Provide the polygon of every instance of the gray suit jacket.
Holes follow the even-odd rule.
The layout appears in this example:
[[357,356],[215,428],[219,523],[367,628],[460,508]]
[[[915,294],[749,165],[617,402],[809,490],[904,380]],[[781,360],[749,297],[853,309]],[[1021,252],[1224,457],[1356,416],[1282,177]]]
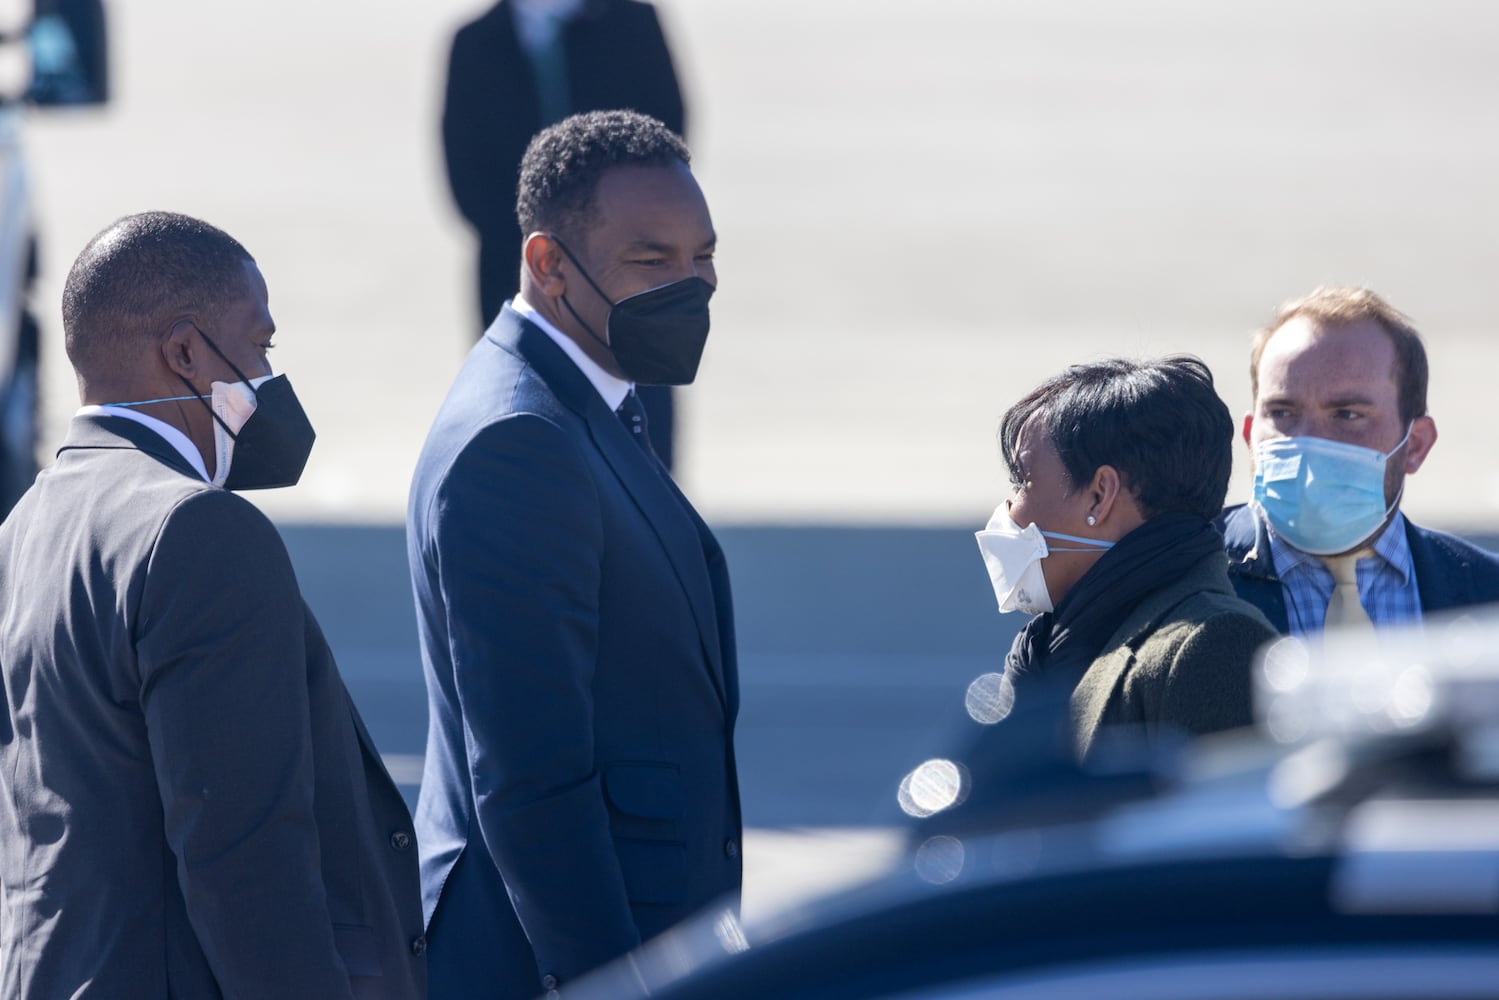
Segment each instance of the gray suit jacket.
[[413,998],[424,994],[418,875],[410,818],[355,711],[317,624],[304,604],[283,544],[270,522],[244,499],[204,483],[169,444],[150,429],[120,417],[76,417],[55,465],[42,473],[0,530],[0,880],[4,880],[0,995],[36,999],[92,994],[117,998]]

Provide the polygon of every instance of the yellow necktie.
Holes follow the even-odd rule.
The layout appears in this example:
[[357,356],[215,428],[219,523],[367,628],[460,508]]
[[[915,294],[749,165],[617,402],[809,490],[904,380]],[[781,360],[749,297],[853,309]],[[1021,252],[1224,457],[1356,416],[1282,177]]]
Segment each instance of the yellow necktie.
[[1346,555],[1320,557],[1332,574],[1335,583],[1326,611],[1325,628],[1352,628],[1372,631],[1374,624],[1361,603],[1357,578],[1357,564],[1360,559],[1374,555],[1373,549],[1364,548]]

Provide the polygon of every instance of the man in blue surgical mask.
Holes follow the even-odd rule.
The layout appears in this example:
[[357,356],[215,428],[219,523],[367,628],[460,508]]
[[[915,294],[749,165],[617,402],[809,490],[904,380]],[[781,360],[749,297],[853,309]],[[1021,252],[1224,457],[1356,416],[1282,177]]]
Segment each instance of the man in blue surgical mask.
[[1424,347],[1411,321],[1370,290],[1358,288],[1321,288],[1283,307],[1272,323],[1256,334],[1250,356],[1254,407],[1244,418],[1242,434],[1251,451],[1255,479],[1252,503],[1227,510],[1221,520],[1235,591],[1255,605],[1284,633],[1304,636],[1331,626],[1358,630],[1419,621],[1425,613],[1499,600],[1499,559],[1455,537],[1412,525],[1399,511],[1405,477],[1421,468],[1437,439],[1437,428],[1426,407],[1428,368]]

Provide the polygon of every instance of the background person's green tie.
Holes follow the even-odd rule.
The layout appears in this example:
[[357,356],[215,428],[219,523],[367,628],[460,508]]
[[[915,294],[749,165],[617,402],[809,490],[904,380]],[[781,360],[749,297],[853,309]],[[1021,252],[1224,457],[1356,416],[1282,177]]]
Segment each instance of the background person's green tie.
[[567,118],[571,111],[571,102],[564,37],[566,21],[554,20],[547,40],[542,44],[528,50],[537,89],[542,128]]

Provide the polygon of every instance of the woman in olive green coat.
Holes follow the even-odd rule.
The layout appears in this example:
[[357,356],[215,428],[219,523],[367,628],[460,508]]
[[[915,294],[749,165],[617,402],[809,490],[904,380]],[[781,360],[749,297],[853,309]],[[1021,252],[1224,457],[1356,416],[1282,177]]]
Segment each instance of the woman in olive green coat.
[[1173,730],[1195,735],[1250,724],[1250,671],[1256,649],[1277,635],[1258,610],[1235,596],[1227,576],[1221,537],[1211,521],[1222,509],[1232,464],[1233,420],[1214,390],[1210,370],[1196,358],[1176,357],[1143,362],[1114,359],[1070,368],[1029,393],[1004,415],[999,438],[1014,490],[977,538],[1001,609],[1034,614],[1009,651],[1002,685],[1017,707],[1046,690],[1067,692],[1075,751],[1087,755],[1104,727],[1133,726],[1152,738]]

